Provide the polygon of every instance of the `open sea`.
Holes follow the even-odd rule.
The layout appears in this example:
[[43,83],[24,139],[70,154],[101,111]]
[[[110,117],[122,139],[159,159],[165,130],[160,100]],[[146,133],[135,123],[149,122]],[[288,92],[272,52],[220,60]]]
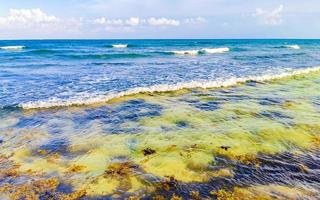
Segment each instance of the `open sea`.
[[320,40],[242,40],[22,40],[0,41],[0,199],[214,199],[320,199]]

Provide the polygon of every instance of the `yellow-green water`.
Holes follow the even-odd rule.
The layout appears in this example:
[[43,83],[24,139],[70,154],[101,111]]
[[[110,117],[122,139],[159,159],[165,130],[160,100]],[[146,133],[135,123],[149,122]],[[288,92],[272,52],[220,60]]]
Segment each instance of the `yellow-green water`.
[[[320,145],[320,72],[266,82],[251,82],[233,87],[206,90],[198,89],[164,93],[142,94],[120,98],[107,103],[88,107],[76,107],[42,110],[9,110],[0,117],[1,142],[0,197],[7,198],[20,197],[26,194],[31,194],[46,199],[50,194],[60,199],[95,198],[121,198],[137,197],[146,199],[180,197],[184,199],[196,198],[241,199],[293,199],[304,198],[317,199],[320,187],[320,155],[318,149]],[[26,191],[23,195],[18,192],[22,187]]]

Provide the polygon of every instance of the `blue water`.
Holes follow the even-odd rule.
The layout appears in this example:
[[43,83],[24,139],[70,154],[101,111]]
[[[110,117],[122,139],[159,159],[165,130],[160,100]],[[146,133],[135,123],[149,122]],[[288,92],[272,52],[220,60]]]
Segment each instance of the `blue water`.
[[[54,102],[47,105],[65,105],[65,102],[80,104],[89,101],[93,102],[110,94],[116,94],[134,88],[156,86],[162,84],[173,85],[179,83],[187,83],[193,81],[199,81],[204,82],[217,80],[221,81],[236,77],[258,76],[267,74],[274,75],[287,71],[320,65],[320,40],[27,40],[15,41],[0,41],[0,47],[11,46],[26,46],[22,49],[0,49],[0,107],[8,107],[12,106],[21,107],[26,104],[42,107],[48,102]],[[223,47],[230,48],[229,52],[213,54],[203,53],[196,55],[176,55],[171,51],[192,50],[199,50],[203,48],[221,48]],[[128,44],[128,48],[112,48],[112,44]],[[289,48],[285,45],[300,45],[300,49]]]

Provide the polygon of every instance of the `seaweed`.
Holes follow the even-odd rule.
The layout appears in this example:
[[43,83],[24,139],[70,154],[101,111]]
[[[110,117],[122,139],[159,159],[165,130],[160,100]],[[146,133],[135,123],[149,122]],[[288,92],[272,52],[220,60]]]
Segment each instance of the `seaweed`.
[[[20,171],[19,168],[21,166],[12,161],[7,156],[0,155],[0,168],[1,166],[0,175],[0,192],[2,195],[2,197],[7,197],[14,200],[27,199],[33,200],[42,199],[75,200],[80,198],[86,195],[86,190],[81,190],[75,191],[67,194],[59,191],[59,186],[61,185],[61,181],[55,177],[48,178],[43,176],[43,174],[38,173],[31,170],[25,171]],[[7,181],[8,178],[11,181]],[[19,179],[20,181],[15,181]],[[26,180],[22,182],[21,180]]]
[[272,200],[273,198],[269,197],[271,196],[263,195],[258,195],[260,194],[254,195],[248,192],[244,189],[235,187],[232,191],[228,191],[223,189],[221,189],[217,191],[211,191],[211,195],[215,197],[218,200]]
[[113,163],[107,166],[107,169],[105,170],[104,175],[106,177],[112,177],[117,178],[122,177],[126,177],[136,169],[138,168],[138,165],[135,164],[131,162],[122,162],[118,163]]
[[7,183],[0,187],[0,193],[7,195],[11,199],[15,200],[26,199],[34,200],[41,199],[48,199],[75,200],[80,198],[86,195],[86,191],[82,190],[76,191],[70,194],[66,194],[58,192],[56,190],[59,184],[59,183],[58,179],[54,178],[50,178],[50,179],[41,180],[37,180],[30,183],[14,185]]
[[160,187],[160,188],[166,191],[173,190],[175,190],[176,189],[178,185],[178,181],[172,176],[168,176],[161,182]]
[[67,173],[76,173],[81,172],[84,168],[85,170],[85,166],[79,165],[74,165],[70,166],[67,170]]
[[[271,185],[298,185],[302,183],[319,190],[319,148],[320,144],[319,129],[319,113],[315,109],[312,100],[318,96],[317,92],[304,91],[303,87],[294,89],[284,81],[279,84],[259,84],[254,88],[245,84],[237,88],[230,89],[226,88],[223,92],[214,90],[197,91],[196,95],[188,93],[183,95],[151,94],[142,94],[123,98],[116,103],[89,107],[78,107],[75,113],[73,109],[45,112],[34,111],[36,115],[22,116],[19,127],[10,125],[11,132],[4,134],[2,149],[11,158],[0,157],[0,185],[22,197],[16,190],[28,191],[30,198],[77,198],[86,195],[90,198],[147,198],[169,199],[175,194],[174,198],[201,199],[209,197],[209,191],[214,190],[214,197],[222,199],[242,199],[254,192],[273,191]],[[281,191],[290,191],[282,186],[273,197],[281,197]],[[63,134],[57,136],[58,124],[62,123]],[[65,115],[68,122],[61,122]],[[10,195],[4,191],[4,196]],[[289,96],[291,101],[285,100]],[[204,109],[196,109],[197,106]],[[300,95],[307,92],[305,96]],[[291,123],[290,127],[285,125]],[[22,130],[27,127],[31,129]]]
[[198,191],[192,191],[188,194],[190,195],[190,199],[195,200],[201,200],[202,199],[200,195],[200,192]]
[[320,135],[315,135],[312,140],[312,142],[316,145],[314,146],[319,147],[320,145]]
[[165,200],[167,199],[163,196],[161,195],[157,195],[151,198],[154,200]]
[[142,150],[142,151],[145,157],[146,156],[151,155],[156,153],[156,151],[148,147],[148,148]]
[[175,194],[173,194],[170,200],[183,200],[183,198]]

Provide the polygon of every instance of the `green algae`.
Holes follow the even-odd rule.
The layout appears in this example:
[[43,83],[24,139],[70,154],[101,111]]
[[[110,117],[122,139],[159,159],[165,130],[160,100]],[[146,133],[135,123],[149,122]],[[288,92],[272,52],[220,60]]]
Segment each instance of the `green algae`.
[[[159,116],[144,117],[136,121],[125,121],[122,126],[137,129],[136,134],[128,134],[120,132],[116,134],[102,134],[106,130],[106,125],[98,119],[92,122],[79,134],[75,134],[78,130],[74,128],[74,123],[71,118],[74,113],[78,115],[85,113],[81,108],[73,108],[64,116],[71,119],[52,119],[38,129],[20,131],[17,135],[11,131],[7,130],[4,135],[4,146],[0,148],[6,156],[12,154],[11,160],[21,165],[19,171],[25,171],[32,170],[65,178],[78,191],[86,190],[87,195],[92,196],[122,194],[118,191],[133,193],[137,192],[148,193],[155,191],[159,187],[167,187],[170,182],[166,177],[172,177],[174,181],[187,183],[206,182],[215,177],[232,177],[234,173],[232,166],[221,169],[211,169],[216,165],[215,158],[222,156],[240,163],[259,166],[258,155],[263,154],[269,155],[312,150],[319,148],[320,114],[314,103],[320,96],[320,87],[317,83],[320,74],[308,76],[294,77],[273,81],[267,84],[258,84],[254,87],[243,85],[237,86],[236,94],[238,95],[236,100],[215,90],[187,90],[168,93],[141,94],[119,98],[108,103],[109,106],[116,106],[127,101],[138,98],[152,104],[161,105],[163,109]],[[48,132],[52,124],[59,124],[62,129],[63,135],[69,142],[65,155],[55,154],[50,154],[39,148],[44,143],[56,137]],[[195,102],[205,103],[209,101],[219,101],[219,109],[211,110],[202,110],[195,107]],[[146,175],[162,180],[160,185],[144,178]],[[9,118],[5,121],[11,126],[18,122],[18,118]],[[280,114],[270,117],[262,116],[264,112]],[[261,104],[260,99],[272,102],[265,104]],[[215,195],[229,195],[222,192]],[[233,88],[227,88],[231,94]],[[269,188],[258,188],[264,191]]]
[[288,187],[280,185],[259,185],[245,188],[236,187],[231,191],[227,191],[222,189],[217,191],[212,191],[211,194],[219,200],[262,200],[283,199],[300,199],[301,197],[313,199],[317,198],[317,192],[313,190],[299,186],[293,187]]

